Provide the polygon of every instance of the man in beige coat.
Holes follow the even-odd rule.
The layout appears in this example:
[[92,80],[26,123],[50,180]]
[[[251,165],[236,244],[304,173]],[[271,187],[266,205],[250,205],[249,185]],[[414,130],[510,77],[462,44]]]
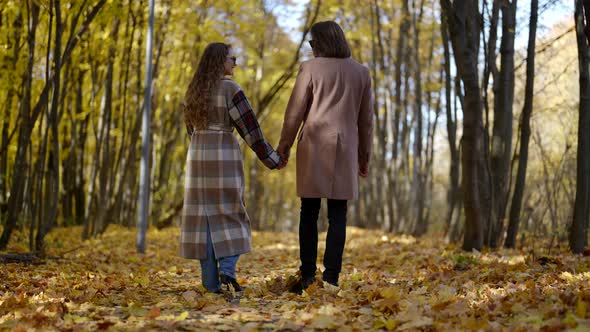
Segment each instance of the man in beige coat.
[[298,143],[296,155],[297,192],[302,201],[299,230],[301,268],[301,278],[289,290],[299,294],[314,281],[316,270],[318,232],[317,223],[322,198],[328,198],[328,213],[329,225],[324,262],[323,280],[334,285],[338,285],[346,234],[346,219],[347,201],[358,198],[358,176],[367,177],[372,143],[373,115],[371,81],[369,69],[351,58],[351,52],[342,29],[334,21],[318,22],[312,26],[310,42],[315,58],[301,64],[296,82],[286,110],[278,151],[284,161],[288,160],[290,150],[297,135]]

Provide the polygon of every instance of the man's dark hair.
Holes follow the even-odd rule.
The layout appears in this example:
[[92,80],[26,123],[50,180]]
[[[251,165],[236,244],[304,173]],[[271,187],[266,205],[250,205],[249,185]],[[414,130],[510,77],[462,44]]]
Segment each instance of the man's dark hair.
[[346,58],[351,56],[351,51],[343,31],[337,23],[333,21],[322,21],[314,24],[311,28],[311,36],[313,40],[312,48],[315,56],[322,57]]

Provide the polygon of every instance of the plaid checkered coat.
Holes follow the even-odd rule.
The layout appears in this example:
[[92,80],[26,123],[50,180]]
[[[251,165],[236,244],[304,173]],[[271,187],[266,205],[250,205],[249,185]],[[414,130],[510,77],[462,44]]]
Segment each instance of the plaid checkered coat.
[[242,254],[250,251],[251,243],[250,221],[245,208],[243,158],[237,138],[233,133],[234,128],[263,163],[270,169],[276,168],[280,162],[280,157],[270,144],[265,140],[254,113],[247,99],[238,84],[225,78],[212,98],[213,102],[209,116],[209,127],[205,130],[195,130],[188,128],[191,140],[187,157],[184,201],[181,228],[180,255],[185,258],[198,259],[206,259],[207,222],[210,229],[216,258]]

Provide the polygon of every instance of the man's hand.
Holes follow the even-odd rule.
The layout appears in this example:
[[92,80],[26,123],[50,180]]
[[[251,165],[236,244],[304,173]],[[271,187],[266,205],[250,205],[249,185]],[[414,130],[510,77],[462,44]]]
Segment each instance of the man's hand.
[[359,176],[363,177],[364,178],[368,177],[369,171],[368,164],[364,164],[366,165],[359,165]]
[[289,155],[289,151],[290,149],[285,144],[279,143],[276,150],[279,155],[281,159],[278,167],[276,168],[279,170],[285,168],[288,163]]
[[277,151],[285,165],[289,162],[288,161],[290,153],[290,147],[289,147],[282,143],[279,143],[278,148],[277,146]]
[[290,152],[290,147],[289,147],[282,143],[279,143],[278,148],[277,146],[277,151],[281,157],[283,159],[284,159],[288,160]]

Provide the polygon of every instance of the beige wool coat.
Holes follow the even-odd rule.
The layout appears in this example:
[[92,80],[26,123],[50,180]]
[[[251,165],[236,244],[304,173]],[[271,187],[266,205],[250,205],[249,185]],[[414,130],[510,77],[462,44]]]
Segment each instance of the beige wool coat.
[[297,136],[298,142],[296,156],[297,193],[299,197],[353,200],[358,198],[358,175],[359,165],[368,165],[372,147],[373,115],[373,101],[370,72],[368,68],[351,58],[335,58],[317,57],[301,64],[294,88],[287,106],[279,147],[290,150]]

